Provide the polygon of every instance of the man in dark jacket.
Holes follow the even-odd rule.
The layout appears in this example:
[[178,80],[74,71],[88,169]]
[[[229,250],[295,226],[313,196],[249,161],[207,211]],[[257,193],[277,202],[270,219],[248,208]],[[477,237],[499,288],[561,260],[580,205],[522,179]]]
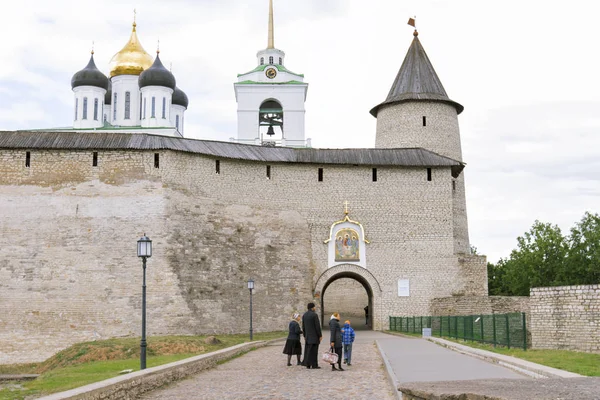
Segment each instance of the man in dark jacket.
[[304,365],[309,369],[319,369],[318,362],[318,348],[322,338],[322,334],[320,321],[315,311],[315,304],[311,302],[307,305],[308,311],[302,316],[302,323],[303,327],[302,329],[305,340],[305,350]]

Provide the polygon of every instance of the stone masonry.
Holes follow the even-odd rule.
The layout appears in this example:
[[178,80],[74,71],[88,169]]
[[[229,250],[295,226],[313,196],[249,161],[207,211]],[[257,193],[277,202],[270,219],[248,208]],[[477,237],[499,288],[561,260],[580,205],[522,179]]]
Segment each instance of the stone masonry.
[[[92,151],[30,149],[30,167],[25,166],[25,150],[0,148],[0,363],[40,361],[75,342],[140,334],[142,265],[135,252],[136,241],[144,232],[153,240],[154,254],[148,261],[148,334],[242,333],[248,330],[249,320],[247,280],[254,277],[254,331],[285,330],[291,312],[303,310],[315,293],[348,273],[369,285],[374,329],[385,329],[389,315],[426,315],[432,299],[466,291],[470,285],[463,280],[464,265],[454,253],[452,179],[450,167],[432,168],[432,181],[428,181],[425,167],[380,167],[378,182],[372,182],[370,166],[270,163],[271,179],[266,178],[266,163],[225,159],[173,150],[99,150],[97,167],[92,166]],[[327,269],[327,239],[331,224],[342,216],[342,202],[349,200],[352,218],[362,223],[371,242],[366,248],[367,269],[347,264]],[[398,297],[397,279],[410,279],[410,297]],[[324,168],[324,182],[317,181],[317,167]],[[158,153],[160,167],[153,165]],[[217,174],[216,161],[221,163]]]
[[537,348],[570,350],[600,353],[600,292],[600,285],[582,285],[580,286],[572,286],[532,288],[530,294],[531,324],[532,347]]

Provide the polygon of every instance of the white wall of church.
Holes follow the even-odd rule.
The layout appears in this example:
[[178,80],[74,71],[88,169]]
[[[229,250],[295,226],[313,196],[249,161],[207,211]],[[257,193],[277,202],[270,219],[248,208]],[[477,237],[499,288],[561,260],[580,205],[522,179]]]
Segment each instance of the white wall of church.
[[[119,75],[111,78],[112,85],[111,116],[112,125],[119,126],[140,126],[140,93],[138,83],[139,76],[135,75]],[[127,93],[129,93],[129,112],[126,111]]]
[[79,129],[85,129],[98,128],[103,126],[103,102],[106,90],[104,89],[92,86],[81,86],[73,88],[75,102],[74,103],[74,128]]
[[143,106],[141,125],[143,127],[161,127],[172,126],[170,114],[172,97],[173,90],[169,88],[160,86],[148,86],[141,89],[142,97],[142,108]]

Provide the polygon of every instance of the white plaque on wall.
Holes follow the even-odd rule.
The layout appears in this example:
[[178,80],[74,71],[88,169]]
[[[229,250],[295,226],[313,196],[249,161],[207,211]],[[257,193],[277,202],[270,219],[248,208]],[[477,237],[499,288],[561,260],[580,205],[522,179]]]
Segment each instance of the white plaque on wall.
[[407,279],[399,279],[398,282],[398,296],[401,297],[406,297],[410,296],[410,287],[409,280]]

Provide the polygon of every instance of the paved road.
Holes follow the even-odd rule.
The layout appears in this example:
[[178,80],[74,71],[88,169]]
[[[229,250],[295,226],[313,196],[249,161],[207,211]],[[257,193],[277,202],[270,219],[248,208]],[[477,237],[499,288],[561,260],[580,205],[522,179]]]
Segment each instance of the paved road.
[[476,358],[464,355],[419,338],[407,338],[370,331],[362,334],[372,336],[377,340],[396,375],[399,383],[412,382],[448,381],[500,378],[509,379],[531,379],[503,367],[486,362]]
[[[449,350],[430,342],[415,338],[406,338],[370,331],[359,331],[354,345],[352,366],[341,372],[332,372],[328,365],[321,364],[322,370],[309,370],[300,366],[286,367],[287,358],[282,353],[283,343],[268,346],[254,351],[185,380],[145,395],[142,399],[168,400],[173,399],[295,399],[301,397],[305,399],[395,399],[375,342],[377,339],[400,383],[409,382],[448,381],[498,378],[529,379],[510,370]],[[321,346],[321,352],[326,348]]]
[[[286,367],[287,356],[282,353],[283,343],[262,348],[251,352],[180,382],[172,384],[165,388],[151,392],[141,398],[146,400],[215,399],[222,400],[237,399],[365,399],[391,400],[395,398],[387,379],[382,360],[372,338],[361,334],[354,344],[352,365],[342,372],[333,372],[328,365],[320,364],[322,368],[318,370],[309,370],[301,366]],[[322,344],[321,352],[326,348]]]

